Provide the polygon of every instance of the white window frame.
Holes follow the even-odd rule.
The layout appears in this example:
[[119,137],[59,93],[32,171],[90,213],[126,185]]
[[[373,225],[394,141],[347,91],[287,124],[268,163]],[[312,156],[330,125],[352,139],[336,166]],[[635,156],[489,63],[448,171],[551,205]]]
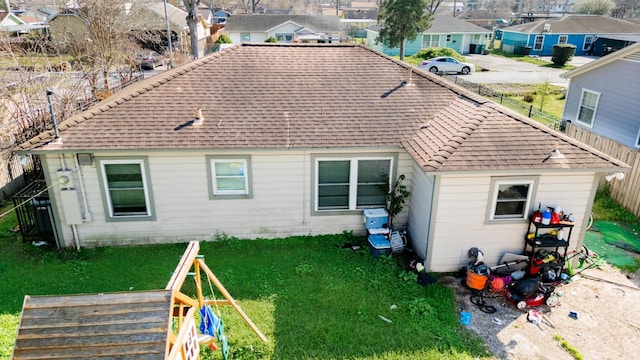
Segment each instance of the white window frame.
[[[394,164],[396,160],[393,156],[370,156],[355,156],[353,157],[317,157],[314,161],[314,171],[315,175],[314,184],[314,198],[313,211],[320,213],[331,212],[340,212],[360,210],[368,208],[372,208],[385,207],[386,204],[374,205],[376,206],[358,207],[357,204],[358,173],[358,161],[369,161],[384,160],[389,161],[389,182],[393,178]],[[319,164],[323,161],[350,161],[349,194],[348,209],[318,209],[319,197]]]
[[[280,43],[292,43],[295,37],[294,33],[276,33],[275,36],[276,41]],[[281,40],[278,39],[281,38]]]
[[[536,190],[538,179],[537,177],[507,177],[503,178],[493,178],[491,184],[489,195],[487,223],[502,223],[506,221],[523,221],[527,219],[529,214],[532,202],[533,196]],[[521,200],[524,201],[523,211],[521,214],[505,215],[496,215],[495,213],[497,208],[499,189],[503,185],[528,185],[528,192],[526,198]]]
[[[125,159],[98,159],[100,166],[100,173],[101,177],[104,203],[108,221],[121,221],[144,220],[155,220],[155,215],[153,210],[153,206],[150,195],[150,186],[146,161],[145,159],[140,159],[129,158]],[[115,214],[115,212],[111,195],[107,176],[106,165],[116,165],[119,164],[124,164],[129,165],[134,164],[140,167],[145,203],[145,213]]]
[[240,33],[240,41],[241,43],[246,42],[250,42],[251,40],[251,33],[243,32],[244,33]]
[[[578,107],[576,115],[576,122],[577,122],[589,128],[593,127],[596,116],[598,106],[601,93],[587,89],[583,88],[581,94],[580,100],[578,104]],[[592,94],[596,96],[595,107],[591,108],[587,106],[583,103],[586,93]],[[589,122],[580,119],[580,112],[583,107],[593,110],[591,118]]]
[[[543,48],[544,44],[544,40],[545,36],[543,35],[536,35],[534,39],[534,43],[533,50],[536,51],[541,51]],[[538,44],[538,39],[540,39],[540,41]]]
[[438,34],[423,34],[423,37],[422,48],[424,48],[439,47],[440,41],[440,35]]
[[567,44],[568,40],[568,35],[559,35],[558,42],[558,44]]
[[[584,40],[582,48],[583,51],[588,51],[590,48],[591,44],[595,42],[595,37],[592,35],[586,35],[584,39]],[[591,41],[587,42],[588,38]]]
[[[208,174],[209,190],[209,195],[210,199],[244,199],[252,197],[251,163],[251,156],[242,155],[238,155],[236,156],[206,156]],[[224,190],[218,189],[217,180],[219,177],[216,173],[215,163],[241,163],[244,169],[243,173],[240,177],[244,178],[244,189],[240,190]]]
[[640,129],[639,129],[637,134],[636,137],[635,147],[638,148],[640,148]]

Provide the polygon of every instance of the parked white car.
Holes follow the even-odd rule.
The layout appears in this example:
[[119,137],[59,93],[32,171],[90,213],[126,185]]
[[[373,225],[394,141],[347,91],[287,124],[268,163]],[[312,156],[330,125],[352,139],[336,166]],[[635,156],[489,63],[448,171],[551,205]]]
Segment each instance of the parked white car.
[[425,60],[419,65],[419,68],[427,70],[433,73],[447,73],[468,74],[474,71],[475,65],[469,63],[461,62],[451,57],[441,56],[443,57],[437,57]]

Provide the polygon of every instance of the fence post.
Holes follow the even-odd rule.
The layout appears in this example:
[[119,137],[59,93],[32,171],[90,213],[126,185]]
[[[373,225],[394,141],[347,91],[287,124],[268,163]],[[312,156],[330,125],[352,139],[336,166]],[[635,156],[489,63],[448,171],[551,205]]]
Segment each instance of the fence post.
[[531,116],[533,105],[530,105],[528,116],[530,119],[531,117]]
[[503,102],[503,98],[504,94],[502,93],[501,92],[500,99],[500,104],[504,103]]

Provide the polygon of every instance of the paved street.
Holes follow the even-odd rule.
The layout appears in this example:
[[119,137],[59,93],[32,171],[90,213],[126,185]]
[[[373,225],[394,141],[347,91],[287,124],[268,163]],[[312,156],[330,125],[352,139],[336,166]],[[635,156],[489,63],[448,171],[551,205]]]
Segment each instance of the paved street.
[[[496,56],[471,54],[473,55],[466,55],[467,62],[475,64],[484,70],[475,72],[469,75],[461,76],[461,78],[467,81],[480,84],[497,83],[510,83],[533,84],[543,83],[547,81],[554,85],[567,87],[567,80],[559,76],[567,71],[563,70],[539,66],[532,64]],[[574,57],[569,63],[576,66],[583,65],[598,58],[596,57]],[[551,61],[550,57],[541,57],[545,61]]]

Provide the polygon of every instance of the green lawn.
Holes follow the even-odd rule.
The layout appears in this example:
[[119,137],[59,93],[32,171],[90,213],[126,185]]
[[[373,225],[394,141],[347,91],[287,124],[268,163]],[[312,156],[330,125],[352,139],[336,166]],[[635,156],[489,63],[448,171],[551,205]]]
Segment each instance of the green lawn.
[[[491,358],[481,339],[459,323],[454,294],[449,288],[440,285],[422,286],[404,273],[399,258],[373,258],[365,246],[356,251],[342,246],[346,243],[363,244],[363,239],[353,238],[348,234],[329,236],[303,237],[269,240],[246,240],[222,239],[216,242],[201,243],[201,251],[208,265],[259,328],[271,341],[267,344],[262,343],[230,306],[220,308],[230,343],[231,359],[463,359]],[[131,247],[109,247],[80,251],[47,251],[22,242],[8,230],[14,226],[16,219],[0,218],[0,314],[0,359],[10,357],[25,294],[34,295],[110,292],[164,288],[187,245],[172,244]],[[204,359],[222,359],[221,353],[205,349],[202,354]],[[182,291],[193,295],[193,282],[188,279]],[[212,293],[205,284],[205,297],[221,299],[220,293]]]

